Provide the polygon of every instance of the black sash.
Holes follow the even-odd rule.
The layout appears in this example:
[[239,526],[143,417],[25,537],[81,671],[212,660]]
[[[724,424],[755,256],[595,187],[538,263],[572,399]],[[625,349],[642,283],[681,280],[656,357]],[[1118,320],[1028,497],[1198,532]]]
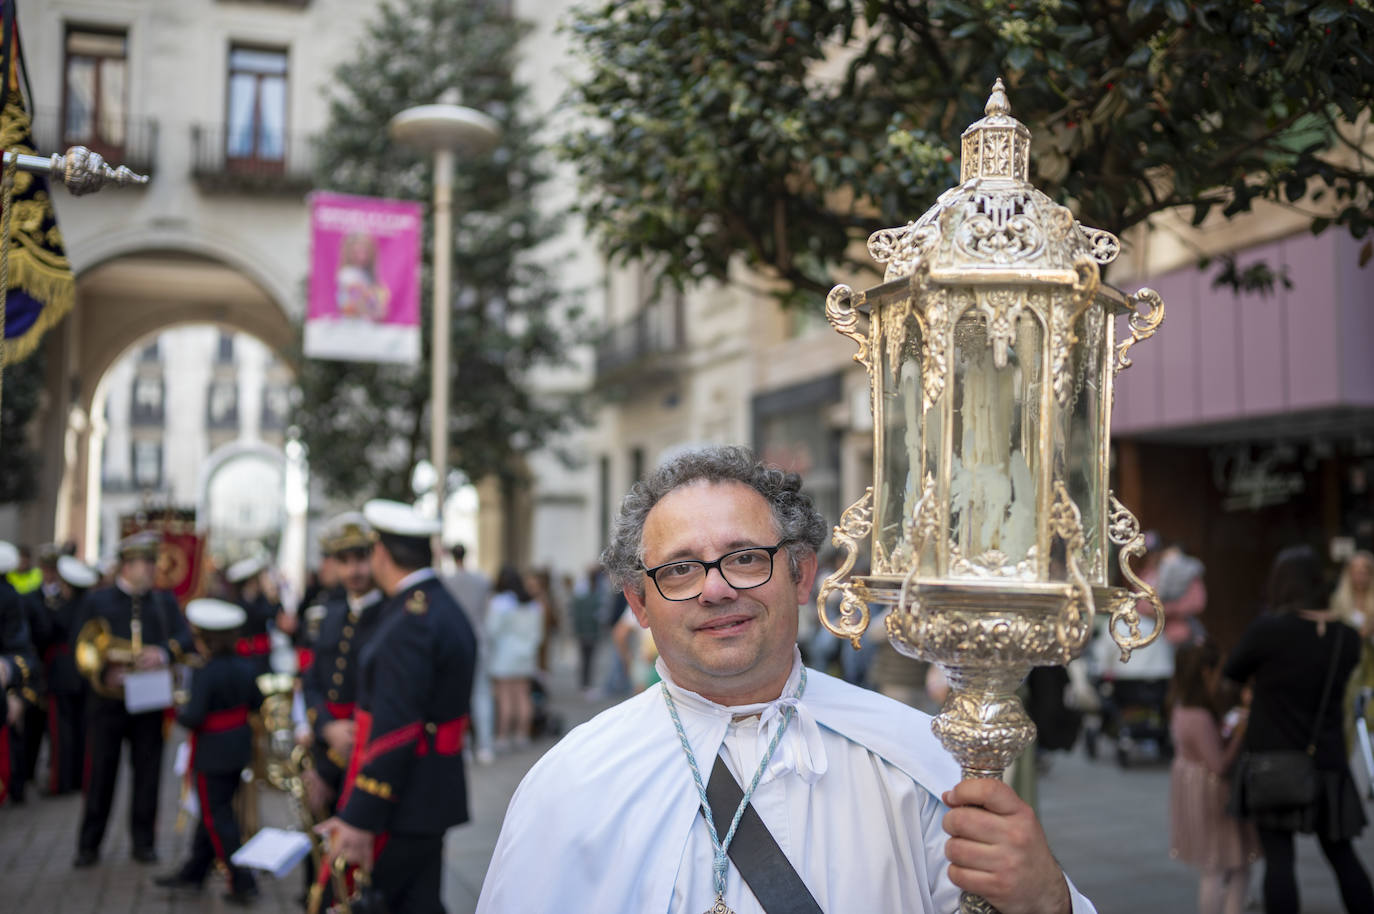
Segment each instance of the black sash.
[[[823,914],[822,910],[751,805],[746,807],[727,852],[757,900],[768,914]],[[743,796],[743,791],[728,770],[722,757],[717,755],[707,788],[707,795],[719,835],[722,841]]]

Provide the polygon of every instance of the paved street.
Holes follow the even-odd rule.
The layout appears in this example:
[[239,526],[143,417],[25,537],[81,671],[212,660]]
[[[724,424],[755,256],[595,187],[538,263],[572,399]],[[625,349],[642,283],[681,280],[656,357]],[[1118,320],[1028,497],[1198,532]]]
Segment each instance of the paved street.
[[[1102,914],[1147,914],[1194,911],[1196,878],[1191,870],[1168,859],[1168,768],[1143,764],[1124,771],[1106,757],[1094,763],[1079,753],[1058,755],[1040,783],[1041,813],[1057,855],[1078,886],[1094,899]],[[107,914],[235,910],[221,903],[217,884],[200,896],[172,898],[150,885],[150,877],[174,866],[189,839],[175,832],[175,785],[166,777],[158,831],[159,866],[146,867],[131,863],[126,822],[127,798],[122,785],[99,867],[76,871],[71,868],[81,798],[32,798],[22,807],[0,807],[0,910],[44,914]],[[506,804],[524,772],[550,743],[545,739],[526,752],[503,757],[495,766],[470,768],[473,822],[450,832],[446,845],[445,899],[451,914],[472,914]],[[1334,885],[1314,841],[1302,838],[1298,844],[1304,914],[1339,914],[1342,910]],[[573,686],[569,664],[555,676],[556,708],[571,722],[584,721],[606,705],[585,701]],[[263,876],[260,912],[294,912],[301,885],[298,872],[281,881]],[[268,793],[261,804],[264,824],[288,825],[287,805],[280,795]],[[1358,845],[1367,864],[1374,860],[1374,830],[1368,830]]]

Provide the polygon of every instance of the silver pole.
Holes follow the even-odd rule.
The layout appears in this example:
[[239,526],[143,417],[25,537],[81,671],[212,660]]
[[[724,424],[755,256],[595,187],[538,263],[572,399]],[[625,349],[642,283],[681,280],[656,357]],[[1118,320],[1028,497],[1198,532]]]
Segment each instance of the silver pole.
[[73,146],[64,153],[44,156],[5,152],[3,160],[5,166],[16,160],[19,169],[30,173],[43,174],[65,185],[72,195],[77,196],[96,191],[106,184],[123,185],[148,183],[148,176],[136,174],[125,166],[113,167],[106,163],[103,157],[82,146]]

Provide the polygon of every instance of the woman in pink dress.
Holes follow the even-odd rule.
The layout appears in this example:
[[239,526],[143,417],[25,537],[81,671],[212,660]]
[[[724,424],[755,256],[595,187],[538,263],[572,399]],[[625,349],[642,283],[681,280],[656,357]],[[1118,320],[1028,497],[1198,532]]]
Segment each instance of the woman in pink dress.
[[1224,737],[1218,714],[1218,689],[1221,678],[1221,653],[1211,642],[1179,647],[1169,698],[1171,734],[1175,751],[1171,774],[1171,857],[1201,870],[1198,900],[1199,914],[1241,914],[1244,907],[1249,865],[1259,857],[1258,839],[1253,827],[1230,816],[1225,809],[1231,791],[1227,775],[1239,753],[1246,721],[1242,715],[1235,729]]

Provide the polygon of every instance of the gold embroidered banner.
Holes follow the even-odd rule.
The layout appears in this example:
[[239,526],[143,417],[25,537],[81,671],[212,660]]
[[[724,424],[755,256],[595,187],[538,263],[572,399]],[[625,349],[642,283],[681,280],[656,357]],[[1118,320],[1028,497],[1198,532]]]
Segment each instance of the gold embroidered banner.
[[[20,362],[35,350],[44,333],[61,321],[75,302],[75,282],[53,208],[46,178],[19,170],[15,175],[8,257],[8,287],[5,304],[4,345],[0,355],[0,366]],[[20,54],[13,52],[5,81],[3,106],[0,110],[0,147],[9,152],[36,154],[31,134],[31,118],[20,88],[19,68]],[[12,39],[18,49],[17,27]]]

